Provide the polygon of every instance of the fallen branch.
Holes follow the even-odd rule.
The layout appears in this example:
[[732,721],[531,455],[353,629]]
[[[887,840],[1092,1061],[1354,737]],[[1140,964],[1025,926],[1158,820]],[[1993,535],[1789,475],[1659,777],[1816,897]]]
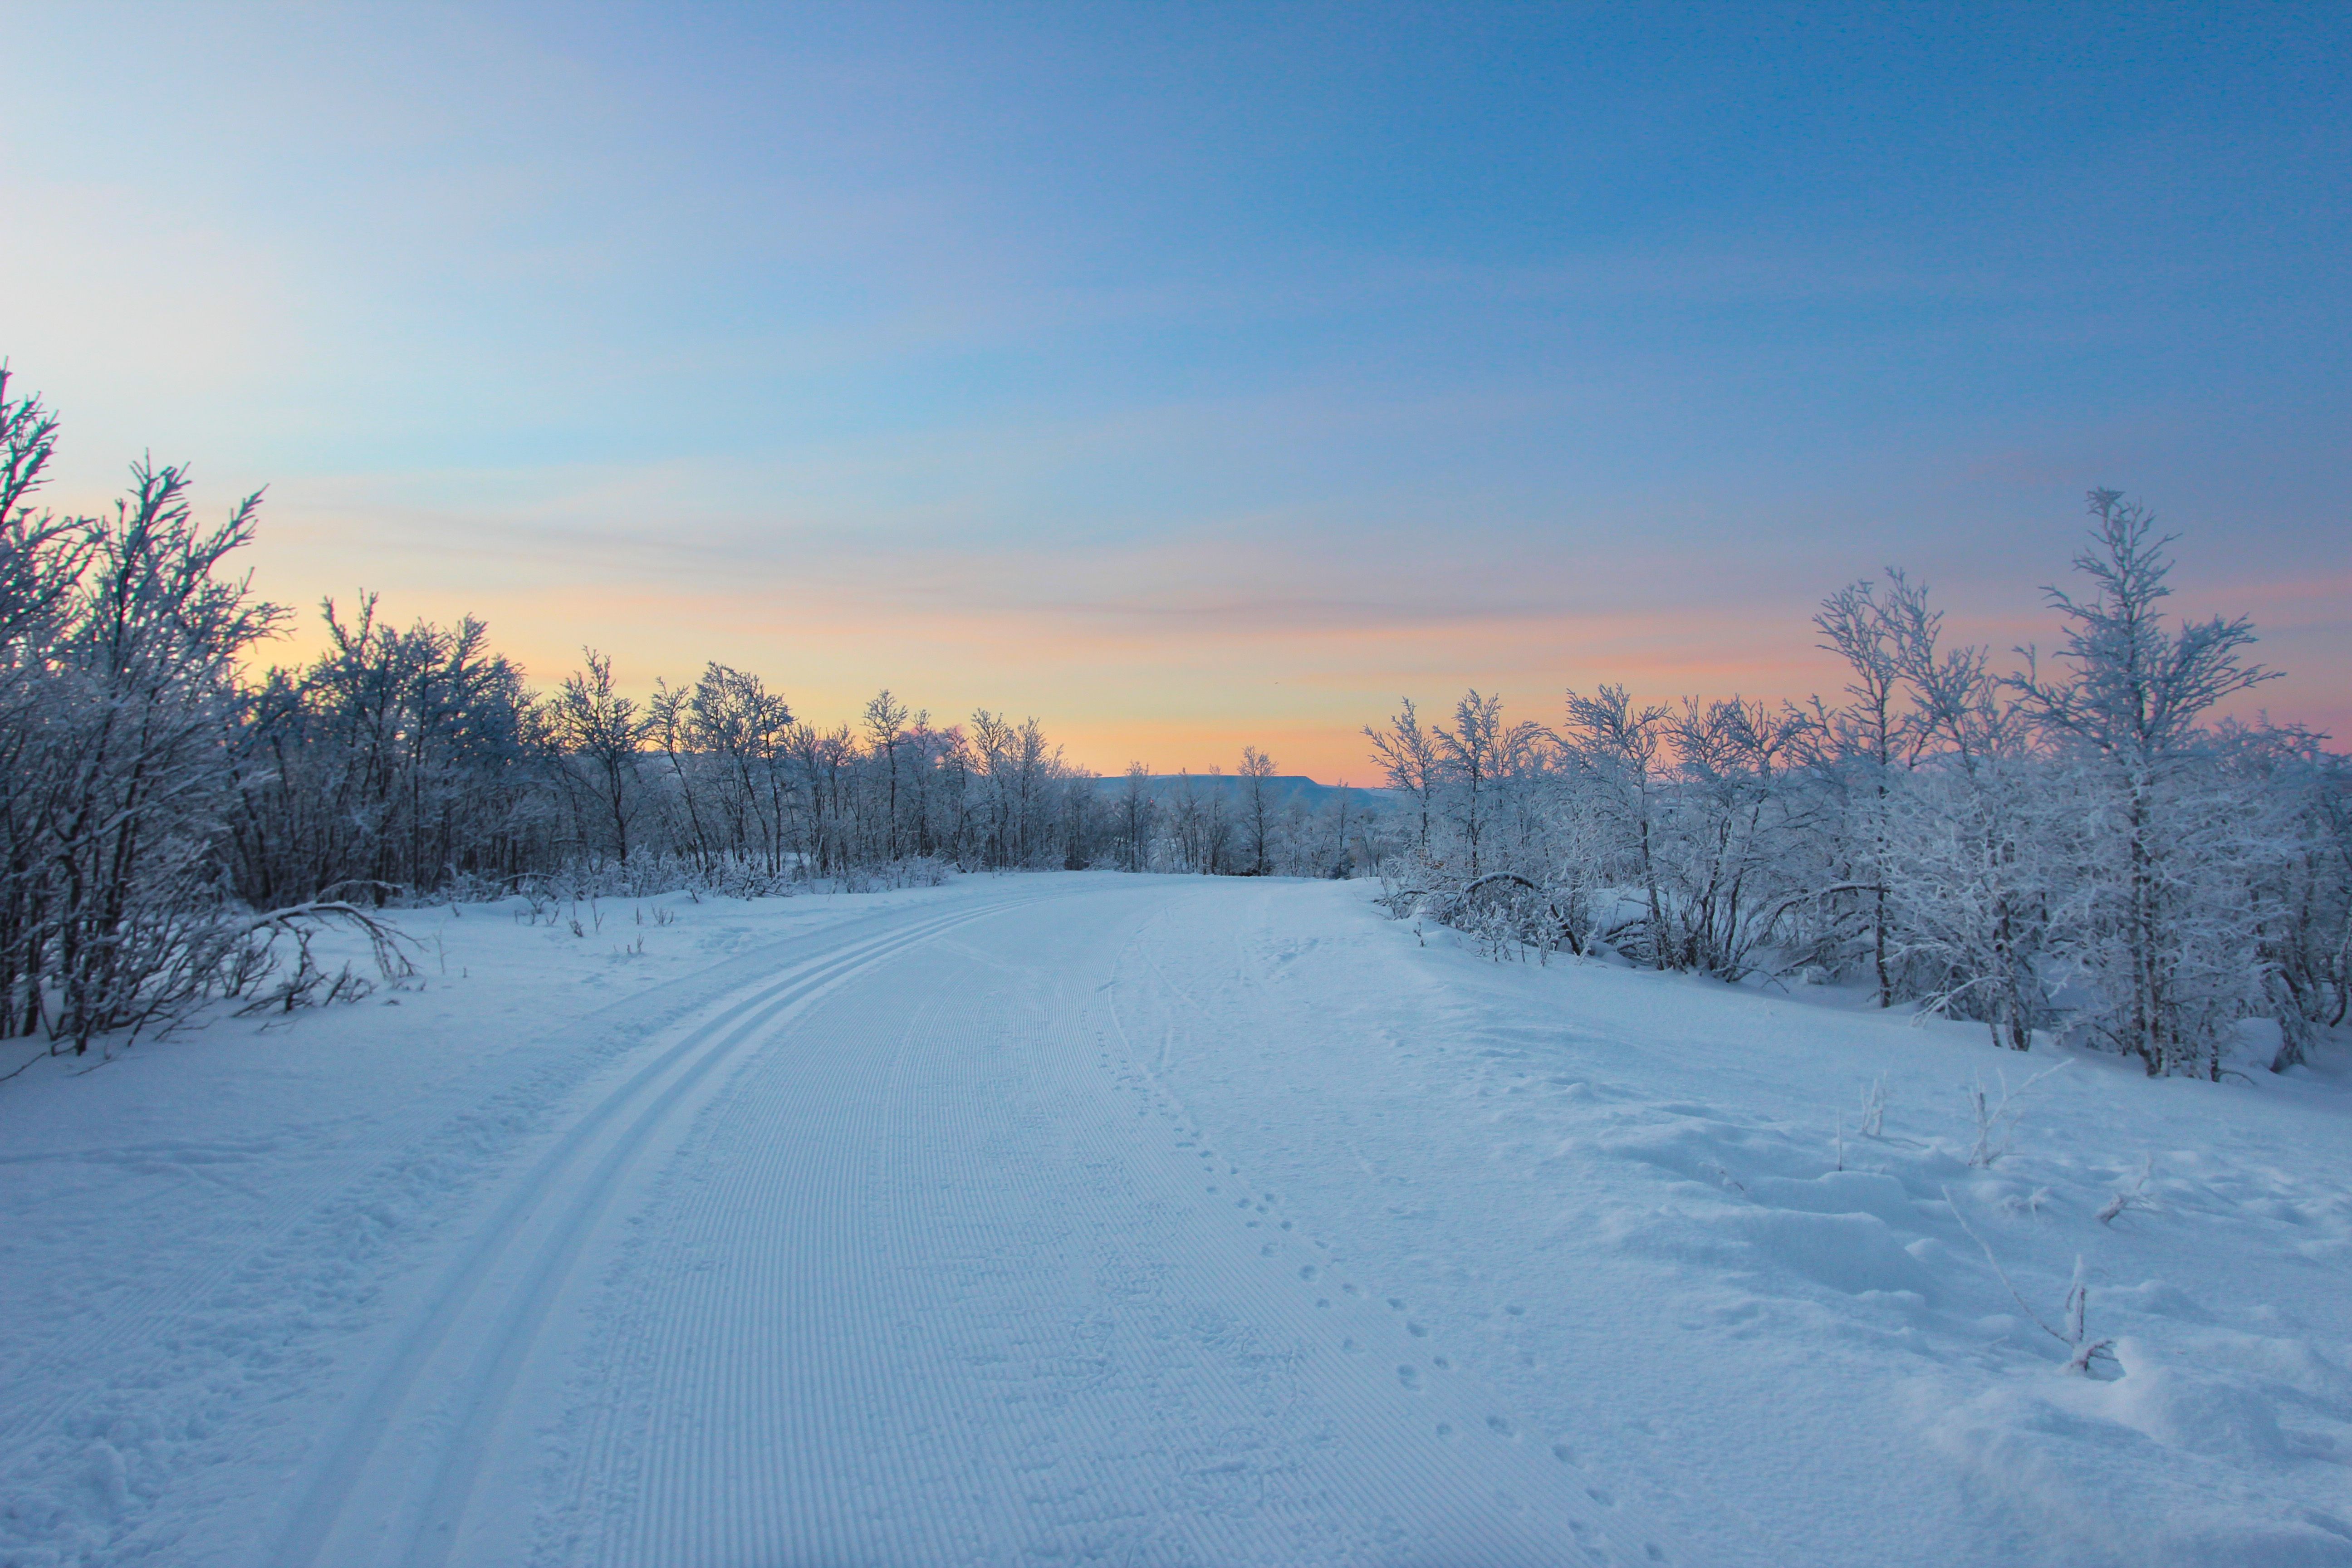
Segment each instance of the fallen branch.
[[245,974],[257,978],[277,968],[270,952],[280,934],[292,937],[298,951],[293,973],[239,1009],[239,1016],[271,1011],[290,1013],[299,1007],[355,1002],[373,991],[373,984],[353,973],[348,963],[331,978],[317,966],[310,951],[311,941],[320,930],[339,922],[355,928],[367,936],[379,972],[387,982],[397,982],[417,973],[407,950],[416,945],[412,938],[370,911],[343,900],[314,900],[253,916],[245,931],[247,952],[240,957],[237,989],[247,984]]
[[292,933],[307,944],[307,936],[313,931],[337,921],[350,924],[367,935],[379,970],[387,981],[412,976],[416,971],[405,950],[415,945],[413,939],[376,915],[345,900],[315,900],[255,915],[247,928],[247,935]]

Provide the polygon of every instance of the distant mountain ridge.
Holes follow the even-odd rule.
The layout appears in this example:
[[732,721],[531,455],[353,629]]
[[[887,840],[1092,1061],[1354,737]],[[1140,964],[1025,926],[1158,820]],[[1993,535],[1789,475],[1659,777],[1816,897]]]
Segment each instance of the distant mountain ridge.
[[[1383,788],[1326,784],[1307,776],[1276,774],[1264,781],[1276,806],[1286,806],[1297,800],[1311,809],[1320,809],[1344,791],[1352,799],[1369,806],[1387,804],[1395,792]],[[1213,794],[1221,794],[1230,800],[1244,795],[1249,780],[1231,773],[1152,774],[1147,786],[1153,800],[1164,803],[1177,796],[1188,784],[1197,796],[1204,799]],[[1096,782],[1098,791],[1112,796],[1123,794],[1128,784],[1125,774],[1102,777]]]

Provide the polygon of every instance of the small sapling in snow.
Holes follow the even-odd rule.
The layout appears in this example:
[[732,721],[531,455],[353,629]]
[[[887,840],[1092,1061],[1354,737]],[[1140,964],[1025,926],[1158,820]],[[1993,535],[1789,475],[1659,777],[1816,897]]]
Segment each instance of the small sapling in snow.
[[2004,1270],[1989,1244],[1969,1224],[1948,1187],[1943,1194],[1962,1231],[1977,1243],[1993,1270],[2030,1321],[2070,1350],[2066,1370],[2088,1375],[2093,1363],[2102,1357],[2114,1361],[2113,1340],[2091,1340],[2086,1330],[2088,1289],[2084,1260],[2077,1254],[2072,1282],[2063,1308],[2063,1329],[2053,1326],[2040,1317]]
[[2058,1337],[2073,1346],[2073,1353],[2067,1363],[2068,1370],[2088,1375],[2091,1362],[2103,1355],[2114,1360],[2113,1340],[2090,1340],[2086,1325],[2088,1289],[2084,1261],[2079,1253],[2075,1259],[2074,1279],[2065,1302],[2065,1331]]
[[2128,1189],[2118,1188],[2108,1201],[2094,1215],[2102,1225],[2110,1225],[2124,1213],[2134,1208],[2153,1207],[2151,1201],[2144,1195],[2144,1190],[2152,1173],[2152,1154],[2147,1159],[2138,1176]]
[[2022,1097],[2040,1082],[2072,1064],[2063,1061],[2037,1074],[2013,1090],[2006,1084],[2005,1074],[1996,1069],[2000,1091],[1998,1100],[1990,1100],[1979,1076],[1966,1090],[1971,1107],[1975,1135],[1968,1163],[1973,1168],[1989,1168],[2009,1152],[2021,1111]]
[[1887,1096],[1883,1074],[1874,1078],[1862,1094],[1862,1111],[1858,1130],[1862,1136],[1876,1139],[1884,1137],[1884,1121],[1887,1101]]

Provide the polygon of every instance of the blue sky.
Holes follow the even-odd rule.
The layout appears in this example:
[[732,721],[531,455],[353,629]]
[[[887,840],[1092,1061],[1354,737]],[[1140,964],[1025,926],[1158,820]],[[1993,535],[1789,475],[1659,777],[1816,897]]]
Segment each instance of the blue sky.
[[137,450],[194,459],[210,494],[271,486],[256,578],[284,601],[379,587],[394,615],[479,612],[544,680],[593,641],[640,684],[716,658],[761,669],[824,718],[885,683],[950,714],[980,703],[1037,714],[1087,763],[1206,766],[1254,739],[1301,771],[1363,777],[1357,723],[1476,683],[1547,719],[1566,684],[1792,697],[1835,684],[1805,625],[1820,595],[1892,561],[1936,584],[1959,632],[2001,645],[2050,634],[2036,589],[2063,574],[2091,485],[2126,488],[2181,531],[2180,608],[2253,613],[2286,679],[2263,692],[2274,713],[2352,730],[2350,16],[2334,7],[1800,6],[58,7],[16,10],[0,59],[0,350],[69,420],[58,500],[96,500]]

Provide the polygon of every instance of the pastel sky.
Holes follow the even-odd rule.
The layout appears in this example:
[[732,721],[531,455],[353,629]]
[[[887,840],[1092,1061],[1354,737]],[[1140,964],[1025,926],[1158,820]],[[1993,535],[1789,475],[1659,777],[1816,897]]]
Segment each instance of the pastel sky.
[[1564,688],[1619,679],[1644,695],[1801,696],[1838,683],[1807,624],[1822,594],[1892,562],[1932,584],[1958,635],[2003,646],[2053,635],[2038,590],[2064,574],[2090,486],[2125,488],[2180,532],[2178,607],[2256,617],[2273,713],[2352,735],[2352,18],[2342,5],[1722,5],[187,6],[16,4],[0,23],[0,353],[68,419],[56,504],[95,505],[140,451],[192,462],[207,505],[268,485],[256,582],[288,604],[374,588],[397,619],[477,613],[543,683],[595,643],[636,688],[718,659],[762,671],[811,718],[845,719],[879,685],[953,718],[980,704],[1037,717],[1088,765],[1228,766],[1250,741],[1291,772],[1370,782],[1359,725],[1475,684],[1549,721]]

